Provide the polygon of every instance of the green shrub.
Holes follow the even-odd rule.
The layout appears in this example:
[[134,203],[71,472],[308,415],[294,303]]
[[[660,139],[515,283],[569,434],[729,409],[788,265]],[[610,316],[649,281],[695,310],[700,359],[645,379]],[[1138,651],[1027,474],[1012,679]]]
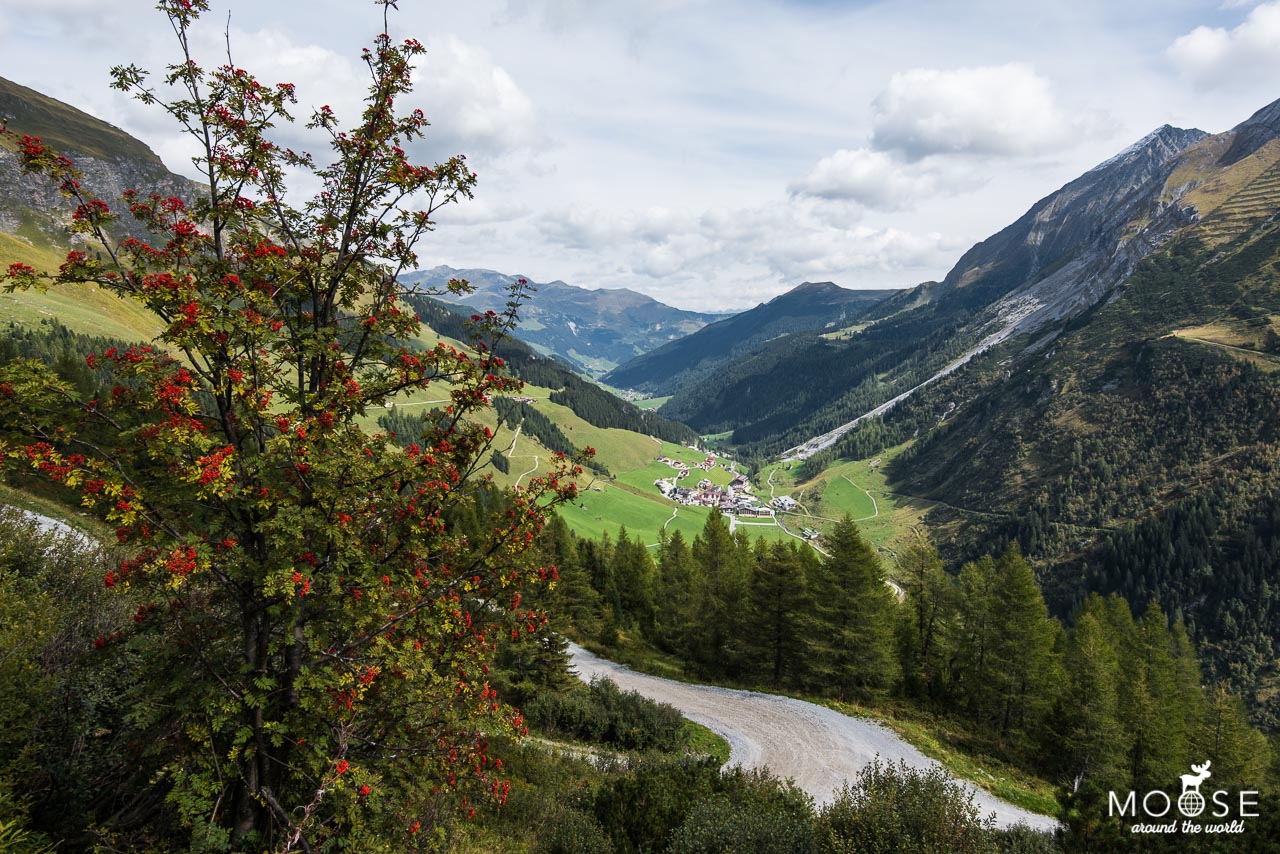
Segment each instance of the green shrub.
[[923,854],[994,854],[998,852],[992,831],[994,819],[981,817],[971,792],[952,780],[937,766],[922,771],[908,767],[905,763],[884,764],[877,760],[862,771],[852,785],[844,787],[833,802],[820,811],[817,822],[817,851],[844,854],[890,854],[907,851]]
[[717,785],[722,791],[694,805],[674,835],[668,850],[672,854],[737,854],[742,851],[757,854],[806,854],[813,850],[814,816],[811,799],[791,783],[783,783],[761,771],[743,771],[739,766],[723,773]]
[[597,820],[590,814],[570,808],[565,808],[556,812],[553,818],[544,825],[533,849],[536,854],[610,854],[615,850],[611,841]]
[[636,762],[627,773],[616,776],[596,793],[595,816],[620,852],[664,850],[674,833],[684,822],[691,805],[715,793],[720,777],[718,763],[708,759],[688,757],[671,758],[655,756]]
[[1024,825],[1016,825],[1010,828],[996,832],[994,836],[1000,854],[1060,854],[1062,849],[1053,834],[1034,830]]
[[653,701],[633,691],[622,692],[615,683],[606,678],[595,678],[590,684],[560,693],[544,693],[534,697],[523,709],[530,722],[548,734],[608,745],[623,750],[643,750],[678,751],[683,745],[683,719],[674,707]]

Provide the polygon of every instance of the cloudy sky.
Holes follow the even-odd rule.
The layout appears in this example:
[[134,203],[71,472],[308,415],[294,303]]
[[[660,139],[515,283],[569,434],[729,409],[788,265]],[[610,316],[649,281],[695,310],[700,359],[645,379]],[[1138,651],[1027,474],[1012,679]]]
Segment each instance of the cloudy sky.
[[[589,287],[630,287],[682,308],[744,309],[806,280],[830,280],[850,288],[907,286],[943,275],[966,248],[1017,218],[1032,202],[1164,123],[1222,132],[1280,95],[1280,1],[1115,0],[922,2],[818,0],[400,0],[391,34],[417,37],[429,46],[415,97],[434,125],[423,156],[465,153],[481,178],[476,201],[442,213],[439,230],[421,247],[422,266],[482,267]],[[158,69],[174,57],[168,25],[147,0],[0,0],[0,74],[86,109],[144,139],[177,171],[190,171],[190,151],[164,117],[109,90],[107,70],[123,62]],[[354,117],[363,85],[358,53],[381,28],[380,10],[369,0],[215,0],[196,42],[210,65],[220,61],[228,12],[234,60],[266,81],[298,84],[300,115],[323,103]]]

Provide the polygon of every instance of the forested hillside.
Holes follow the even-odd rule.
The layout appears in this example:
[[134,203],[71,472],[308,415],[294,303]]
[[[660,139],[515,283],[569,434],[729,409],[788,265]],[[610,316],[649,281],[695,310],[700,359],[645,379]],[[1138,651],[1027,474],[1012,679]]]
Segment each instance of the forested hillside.
[[[1276,727],[1274,638],[1280,634],[1280,605],[1274,593],[1280,558],[1275,532],[1277,466],[1280,462],[1280,388],[1274,326],[1280,307],[1280,282],[1275,273],[1280,234],[1271,224],[1212,250],[1192,234],[1141,265],[1117,300],[1087,316],[1050,345],[1046,357],[1005,361],[1018,352],[1009,347],[885,417],[881,430],[890,444],[943,420],[896,461],[890,472],[896,488],[988,514],[940,511],[933,519],[961,555],[994,538],[1019,539],[1032,558],[1044,564],[1051,597],[1059,610],[1070,608],[1087,591],[1122,592],[1137,608],[1152,600],[1181,613],[1207,646],[1211,674],[1229,679],[1250,698],[1260,721]],[[855,432],[843,449],[864,451]]]
[[[507,335],[494,344],[494,350],[502,357],[514,376],[528,383],[552,389],[551,401],[568,406],[585,421],[598,427],[624,429],[680,444],[697,442],[697,433],[685,425],[671,420],[653,411],[643,410],[607,391],[595,383],[585,380],[553,358],[541,355],[515,336]],[[418,295],[409,295],[405,300],[433,330],[442,335],[465,341],[473,337],[473,328],[463,314],[435,299]]]

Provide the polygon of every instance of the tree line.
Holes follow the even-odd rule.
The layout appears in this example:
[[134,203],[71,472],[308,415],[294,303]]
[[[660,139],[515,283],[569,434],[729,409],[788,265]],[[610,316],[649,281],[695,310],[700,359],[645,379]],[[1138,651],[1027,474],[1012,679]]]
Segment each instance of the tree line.
[[930,542],[918,538],[899,557],[896,570],[902,598],[898,601],[876,553],[848,518],[829,530],[821,556],[805,544],[768,543],[730,534],[725,519],[715,512],[691,543],[675,531],[651,549],[623,529],[616,539],[577,540],[560,520],[553,520],[544,535],[547,555],[560,569],[561,581],[548,607],[587,638],[612,647],[625,635],[678,658],[692,677],[870,702],[889,700],[964,723],[978,744],[1060,784],[1064,802],[1087,834],[1102,832],[1091,825],[1105,809],[1105,791],[1171,787],[1192,761],[1212,760],[1218,785],[1258,785],[1272,772],[1270,748],[1264,736],[1250,726],[1243,702],[1222,684],[1206,684],[1187,626],[1151,600],[1136,618],[1124,597],[1089,595],[1065,624],[1051,616],[1031,565],[1015,545],[998,555],[985,555],[950,574]]

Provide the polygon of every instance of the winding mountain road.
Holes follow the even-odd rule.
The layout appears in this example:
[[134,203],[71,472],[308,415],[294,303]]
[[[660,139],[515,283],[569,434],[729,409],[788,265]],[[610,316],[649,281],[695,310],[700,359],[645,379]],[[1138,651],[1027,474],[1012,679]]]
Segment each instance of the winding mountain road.
[[[777,776],[789,777],[820,804],[831,801],[836,790],[878,756],[885,762],[905,761],[908,766],[921,769],[938,765],[885,727],[864,719],[850,717],[818,705],[786,697],[755,692],[681,683],[637,672],[570,644],[573,665],[584,682],[596,676],[608,677],[625,690],[634,690],[652,699],[672,705],[686,717],[715,731],[731,743],[730,763],[750,768],[766,767]],[[960,783],[975,794],[975,802],[983,816],[993,813],[998,827],[1024,824],[1038,830],[1050,830],[1058,826],[1055,819],[1014,806],[965,781]]]

